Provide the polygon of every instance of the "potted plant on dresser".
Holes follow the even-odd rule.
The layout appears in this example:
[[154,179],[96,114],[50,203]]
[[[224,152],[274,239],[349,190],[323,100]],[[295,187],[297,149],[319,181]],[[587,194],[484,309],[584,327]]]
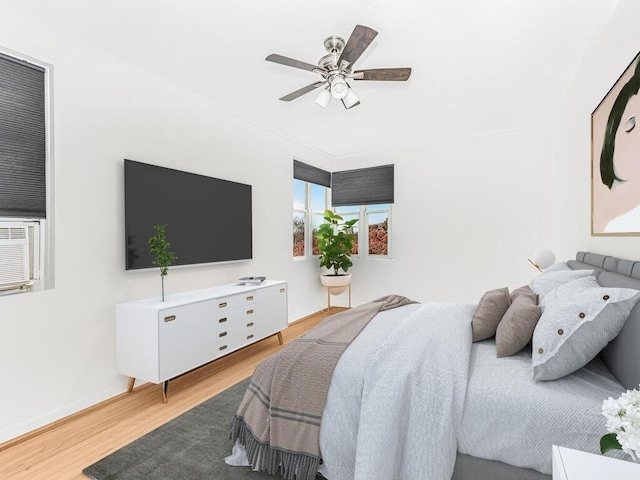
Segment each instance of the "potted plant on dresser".
[[159,267],[160,271],[162,288],[161,297],[163,303],[165,299],[164,277],[168,274],[168,268],[177,258],[171,250],[171,245],[166,239],[166,229],[167,225],[159,224],[155,224],[154,227],[156,234],[147,238],[147,242],[150,248],[150,254],[152,258],[152,264]]
[[339,215],[329,210],[324,211],[324,223],[320,225],[315,235],[318,240],[317,248],[320,252],[320,266],[334,271],[329,274],[325,274],[320,276],[322,286],[329,287],[330,294],[337,295],[345,291],[351,280],[351,274],[346,272],[353,264],[350,258],[354,243],[358,235],[353,231],[353,227],[357,221],[356,219],[346,221]]

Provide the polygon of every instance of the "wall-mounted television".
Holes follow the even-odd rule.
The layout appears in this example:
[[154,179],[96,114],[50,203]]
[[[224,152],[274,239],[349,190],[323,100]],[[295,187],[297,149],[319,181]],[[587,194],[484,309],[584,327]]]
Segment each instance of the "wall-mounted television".
[[250,185],[125,159],[124,164],[125,204],[126,270],[153,268],[147,238],[155,234],[154,224],[166,224],[166,237],[177,259],[173,265],[189,265],[246,260],[252,259],[252,190]]

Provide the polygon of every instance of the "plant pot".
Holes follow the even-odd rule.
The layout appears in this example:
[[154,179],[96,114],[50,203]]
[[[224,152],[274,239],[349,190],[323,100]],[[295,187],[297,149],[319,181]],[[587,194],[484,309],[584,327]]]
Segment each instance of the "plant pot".
[[351,279],[351,274],[345,273],[347,274],[331,275],[320,275],[321,284],[326,287],[328,287],[329,293],[333,295],[338,295],[344,292],[347,288],[350,283]]

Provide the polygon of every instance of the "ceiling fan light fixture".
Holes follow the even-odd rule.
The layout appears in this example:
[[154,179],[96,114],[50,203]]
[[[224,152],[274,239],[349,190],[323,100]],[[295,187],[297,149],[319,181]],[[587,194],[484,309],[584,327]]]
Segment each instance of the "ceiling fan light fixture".
[[353,107],[359,104],[359,99],[355,93],[352,88],[349,87],[347,93],[343,99],[342,100],[344,106],[348,109]]
[[331,96],[337,99],[343,99],[348,93],[349,87],[345,80],[339,76],[335,76],[331,82],[331,87],[330,85],[331,92]]
[[330,93],[328,88],[324,88],[326,89],[323,89],[316,95],[315,100],[316,103],[326,109],[331,99],[331,93]]

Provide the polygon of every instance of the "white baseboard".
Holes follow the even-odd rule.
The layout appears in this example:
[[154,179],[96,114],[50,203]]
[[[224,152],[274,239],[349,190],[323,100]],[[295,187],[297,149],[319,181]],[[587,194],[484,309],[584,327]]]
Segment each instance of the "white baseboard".
[[126,391],[126,388],[119,384],[79,400],[60,408],[46,413],[21,424],[15,425],[0,431],[0,443],[6,442],[50,424],[109,399]]

